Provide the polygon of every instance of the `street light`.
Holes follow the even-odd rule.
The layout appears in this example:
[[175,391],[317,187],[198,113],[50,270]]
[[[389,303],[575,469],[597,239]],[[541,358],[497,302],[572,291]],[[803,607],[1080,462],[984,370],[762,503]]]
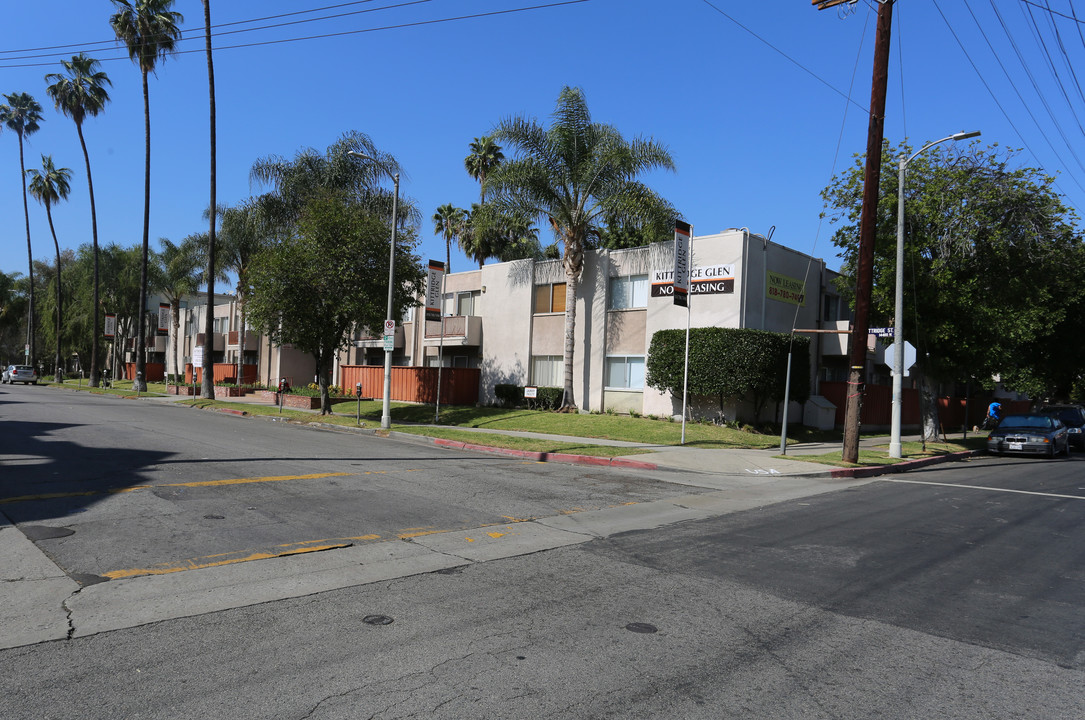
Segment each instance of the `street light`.
[[[349,150],[347,154],[371,161],[378,167],[392,178],[394,183],[394,193],[391,224],[391,234],[387,302],[386,321],[390,323],[393,319],[394,264],[397,227],[399,184],[400,177],[399,173],[391,173],[376,159],[367,155]],[[385,353],[383,395],[381,425],[382,429],[391,429],[390,407],[392,350],[386,346]]]
[[896,271],[894,330],[893,349],[894,353],[891,428],[891,439],[889,447],[889,457],[902,458],[901,427],[903,361],[903,292],[905,173],[907,164],[932,146],[949,140],[958,141],[979,136],[981,131],[957,133],[926,144],[909,157],[900,156],[899,166]]

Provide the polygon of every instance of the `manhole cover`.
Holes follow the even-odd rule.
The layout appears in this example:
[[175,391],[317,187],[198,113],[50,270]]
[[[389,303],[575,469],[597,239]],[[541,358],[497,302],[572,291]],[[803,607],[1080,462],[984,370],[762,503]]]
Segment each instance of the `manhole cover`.
[[656,633],[659,629],[655,626],[648,623],[639,623],[635,622],[626,625],[624,628],[632,632],[644,634]]
[[384,615],[368,615],[363,618],[362,622],[366,624],[377,626],[382,626],[391,624],[395,621],[391,617]]
[[203,515],[204,519],[215,520],[220,520],[225,519],[225,516],[214,514],[209,514],[204,516]]

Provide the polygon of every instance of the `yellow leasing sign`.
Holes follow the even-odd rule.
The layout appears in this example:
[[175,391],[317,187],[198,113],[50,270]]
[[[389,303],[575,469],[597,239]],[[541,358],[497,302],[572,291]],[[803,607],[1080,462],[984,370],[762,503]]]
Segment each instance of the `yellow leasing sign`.
[[805,307],[806,301],[803,281],[770,271],[767,275],[766,293],[768,298]]

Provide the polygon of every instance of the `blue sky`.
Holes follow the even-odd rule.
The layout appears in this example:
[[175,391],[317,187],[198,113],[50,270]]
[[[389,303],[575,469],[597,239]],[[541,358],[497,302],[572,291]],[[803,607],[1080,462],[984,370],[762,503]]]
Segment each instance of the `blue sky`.
[[[866,147],[876,5],[865,1],[819,12],[808,0],[590,0],[553,5],[553,0],[381,0],[347,3],[330,0],[212,0],[218,115],[218,202],[232,204],[261,191],[247,180],[253,160],[275,154],[290,157],[303,146],[323,150],[348,129],[365,132],[408,171],[401,188],[423,212],[421,257],[444,258],[444,248],[428,219],[443,202],[469,207],[479,188],[462,167],[469,143],[504,117],[521,114],[547,122],[563,84],[583,88],[595,120],[615,125],[627,138],[650,135],[670,148],[678,172],[653,174],[646,180],[679,209],[701,235],[740,226],[764,234],[775,225],[774,241],[838,264],[818,193]],[[1072,0],[898,0],[895,12],[885,135],[894,144],[906,135],[917,145],[962,130],[983,130],[982,143],[1024,149],[1019,161],[1056,175],[1067,205],[1079,209],[1085,200],[1081,113],[1085,101],[1071,69],[1085,44],[1073,13]],[[73,123],[53,110],[42,77],[80,49],[100,59],[114,84],[106,113],[84,124],[95,179],[100,241],[129,246],[141,242],[144,144],[140,76],[107,25],[114,6],[105,0],[53,0],[39,3],[8,3],[0,31],[0,93],[29,92],[45,107],[45,122],[25,147],[28,168],[39,166],[42,152],[73,171],[71,198],[53,210],[61,247],[90,243],[89,207],[82,159]],[[151,238],[178,240],[207,226],[200,216],[208,203],[207,81],[200,0],[178,0],[174,8],[185,15],[183,53],[163,61],[150,85],[153,144]],[[16,135],[4,130],[0,135],[0,270],[27,272]],[[44,212],[31,198],[31,232],[35,258],[52,258],[54,252]],[[469,270],[471,261],[454,251],[452,271]]]

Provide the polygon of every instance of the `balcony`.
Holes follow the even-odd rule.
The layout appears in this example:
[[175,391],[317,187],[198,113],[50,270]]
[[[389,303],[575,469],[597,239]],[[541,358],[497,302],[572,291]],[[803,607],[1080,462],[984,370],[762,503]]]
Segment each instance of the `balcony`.
[[[354,341],[354,347],[359,348],[383,349],[383,337],[375,336],[367,336]],[[394,338],[394,348],[403,348],[405,345],[405,337],[403,325],[397,325],[395,329]]]
[[[839,333],[827,333],[820,335],[821,341],[821,356],[844,356],[848,355],[848,344],[850,335],[845,332]],[[848,331],[850,328],[850,321],[844,320],[843,321],[827,322],[824,323],[824,330],[829,330]]]
[[[434,347],[442,345],[456,347],[477,347],[481,346],[482,326],[482,318],[478,316],[449,316],[444,318],[439,322],[426,322],[425,329],[424,345],[428,347]],[[442,341],[442,323],[444,332]]]
[[[213,333],[212,335],[213,351],[223,351],[225,348],[225,335],[222,333]],[[198,333],[196,336],[195,346],[203,346],[205,337],[205,333]]]
[[[244,340],[246,349],[253,349],[257,347],[259,340],[259,336],[251,331],[245,331]],[[228,348],[239,348],[239,339],[240,333],[237,331],[229,331],[226,342]]]

